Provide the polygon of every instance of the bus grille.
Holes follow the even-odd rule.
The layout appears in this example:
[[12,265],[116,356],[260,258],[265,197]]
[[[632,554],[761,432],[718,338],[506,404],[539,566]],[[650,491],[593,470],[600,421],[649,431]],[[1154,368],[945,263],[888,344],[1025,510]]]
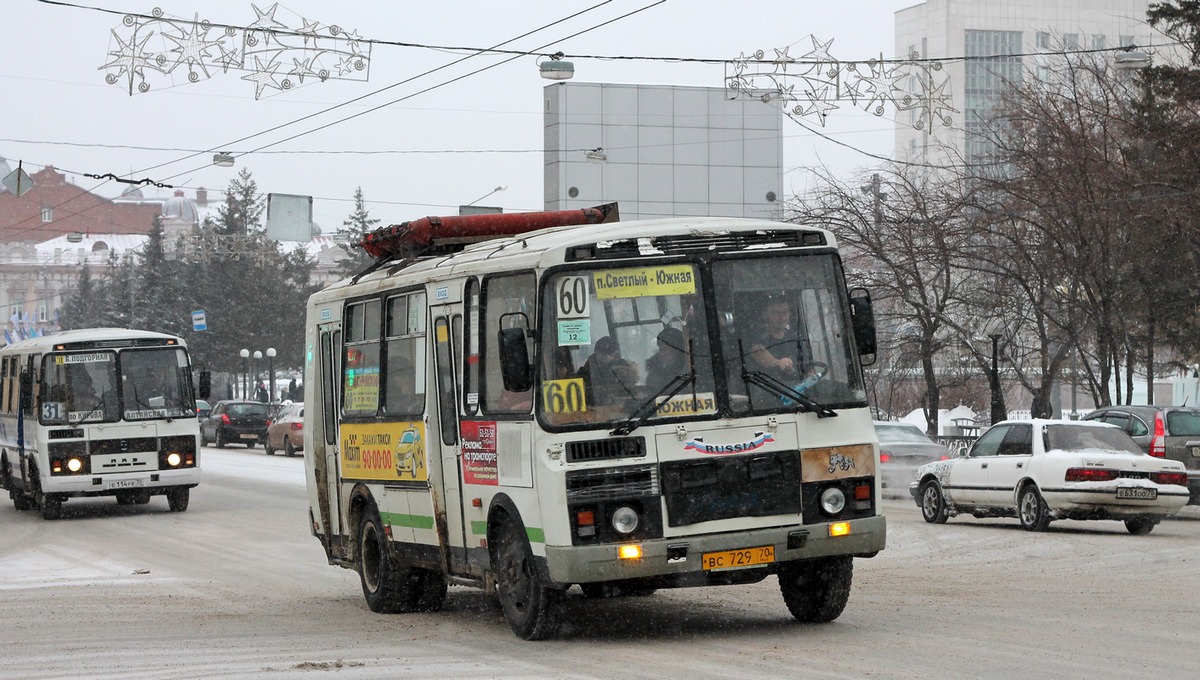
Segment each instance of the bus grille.
[[657,496],[659,492],[657,469],[650,465],[573,471],[566,474],[567,499],[570,503],[589,500],[599,500],[616,497],[626,498],[630,497]]
[[763,230],[755,232],[700,232],[690,235],[678,235],[654,237],[647,244],[646,239],[630,239],[607,244],[595,250],[597,258],[634,257],[647,254],[677,254],[700,253],[716,250],[726,252],[766,246],[787,247],[820,246],[826,245],[825,236],[819,231]]
[[696,460],[666,462],[661,464],[662,484],[669,526],[679,526],[739,517],[758,517],[783,514],[800,514],[802,507],[800,452],[786,451],[780,453],[715,457]]
[[140,438],[124,438],[92,441],[90,445],[90,452],[94,455],[133,453],[138,452],[156,452],[158,443],[156,437],[142,437]]
[[646,450],[644,438],[638,437],[630,438],[614,438],[585,441],[574,441],[566,443],[566,456],[567,462],[581,462],[622,458],[646,457]]

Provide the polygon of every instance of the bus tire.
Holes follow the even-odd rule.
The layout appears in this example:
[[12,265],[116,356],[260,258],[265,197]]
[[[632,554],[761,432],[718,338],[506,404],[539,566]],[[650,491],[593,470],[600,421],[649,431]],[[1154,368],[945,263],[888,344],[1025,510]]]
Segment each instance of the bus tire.
[[563,590],[546,586],[541,582],[530,545],[519,524],[505,513],[496,516],[495,540],[489,540],[492,570],[495,576],[499,598],[505,618],[514,634],[525,640],[542,640],[552,636],[557,632],[562,618]]
[[417,579],[411,569],[398,566],[391,558],[387,537],[378,510],[372,505],[363,513],[357,534],[358,568],[363,593],[369,608],[376,613],[391,613],[411,611]]
[[169,490],[166,494],[169,510],[173,512],[183,512],[187,510],[190,498],[190,489],[186,487],[180,487]]
[[852,556],[837,556],[811,560],[785,563],[779,567],[778,577],[781,593],[788,609],[796,620],[807,623],[827,623],[839,617],[848,602],[852,582],[853,560]]
[[35,500],[26,495],[23,491],[16,489],[9,489],[10,498],[14,504],[15,509],[20,512],[31,510],[36,506]]
[[55,520],[61,517],[63,499],[56,494],[49,494],[38,492],[38,505],[43,519],[48,520]]

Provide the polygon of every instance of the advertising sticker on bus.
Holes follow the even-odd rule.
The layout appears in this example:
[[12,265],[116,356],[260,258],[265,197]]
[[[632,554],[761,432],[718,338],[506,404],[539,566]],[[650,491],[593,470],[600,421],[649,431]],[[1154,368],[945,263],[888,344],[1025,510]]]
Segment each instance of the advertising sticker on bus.
[[462,439],[463,480],[465,484],[498,485],[497,446],[497,431],[495,422],[463,421],[460,426]]
[[349,479],[392,481],[427,481],[428,476],[423,423],[414,421],[397,423],[344,424],[341,429],[341,460],[343,477]]

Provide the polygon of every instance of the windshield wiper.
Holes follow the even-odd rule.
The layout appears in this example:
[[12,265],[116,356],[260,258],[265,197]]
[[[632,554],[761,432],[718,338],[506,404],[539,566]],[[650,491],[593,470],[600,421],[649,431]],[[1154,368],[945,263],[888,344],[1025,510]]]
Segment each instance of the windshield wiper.
[[796,389],[764,373],[756,371],[747,371],[743,370],[741,377],[745,383],[756,385],[784,399],[790,399],[802,407],[806,411],[816,413],[819,418],[832,417],[837,417],[838,413],[828,407],[800,394]]
[[666,393],[663,403],[669,401],[687,385],[695,383],[695,374],[694,370],[688,373],[676,375],[664,387],[641,403],[633,412],[625,422],[610,432],[611,436],[622,436],[630,433],[645,423],[658,408],[658,399]]
[[[90,410],[81,418],[75,422],[81,423],[85,422],[103,406],[105,401],[103,397],[99,397],[97,402],[95,406]],[[68,423],[71,421],[68,415]]]

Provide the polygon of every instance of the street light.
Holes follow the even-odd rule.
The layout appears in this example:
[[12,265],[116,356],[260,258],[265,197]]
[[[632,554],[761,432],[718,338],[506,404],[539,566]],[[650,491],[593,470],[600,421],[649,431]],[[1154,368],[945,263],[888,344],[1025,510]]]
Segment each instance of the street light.
[[573,62],[561,60],[565,56],[561,51],[553,55],[549,58],[538,63],[540,76],[545,79],[554,80],[566,80],[572,78],[574,74]]
[[249,368],[248,367],[248,360],[250,353],[248,349],[242,348],[239,353],[243,360],[242,381],[242,399],[246,398],[247,393],[248,375]]
[[[253,363],[251,364],[253,376],[251,383],[251,388],[256,392],[259,381],[257,373],[258,363]],[[259,350],[255,350],[253,353],[253,359],[257,362],[263,358],[263,353]],[[254,397],[258,397],[256,393]]]
[[273,360],[277,353],[275,348],[271,347],[266,350],[266,353],[268,360],[269,372],[268,403],[274,402],[275,376],[273,365]]

